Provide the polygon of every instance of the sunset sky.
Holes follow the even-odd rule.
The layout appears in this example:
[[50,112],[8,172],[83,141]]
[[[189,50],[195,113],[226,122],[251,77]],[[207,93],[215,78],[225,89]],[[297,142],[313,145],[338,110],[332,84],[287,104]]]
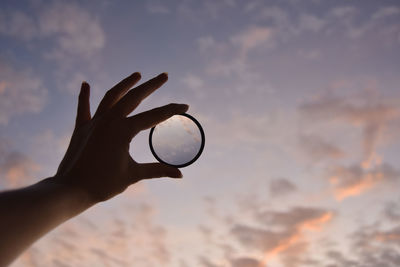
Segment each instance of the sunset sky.
[[[73,128],[80,83],[85,80],[92,86],[91,107],[93,112],[106,90],[132,72],[140,71],[144,81],[162,72],[169,72],[169,81],[142,103],[135,113],[173,102],[190,104],[189,112],[203,125],[206,137],[205,149],[198,161],[182,170],[184,179],[163,179],[139,182],[117,197],[94,207],[64,224],[37,242],[14,263],[13,267],[53,266],[62,267],[110,266],[171,267],[295,267],[299,266],[346,267],[400,266],[400,2],[396,0],[336,0],[255,0],[97,1],[0,1],[0,189],[15,188],[31,184],[54,174],[65,151]],[[131,144],[132,157],[140,162],[155,162],[149,148],[147,131],[138,135]]]

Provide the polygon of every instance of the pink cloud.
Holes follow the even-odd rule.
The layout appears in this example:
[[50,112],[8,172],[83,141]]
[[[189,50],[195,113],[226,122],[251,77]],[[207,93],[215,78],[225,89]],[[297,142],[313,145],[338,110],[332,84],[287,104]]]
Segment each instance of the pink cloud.
[[41,168],[40,166],[25,155],[17,151],[12,150],[7,142],[3,140],[0,140],[0,182],[4,187],[9,188],[15,188],[23,186],[28,185],[34,181],[36,177],[35,176]]

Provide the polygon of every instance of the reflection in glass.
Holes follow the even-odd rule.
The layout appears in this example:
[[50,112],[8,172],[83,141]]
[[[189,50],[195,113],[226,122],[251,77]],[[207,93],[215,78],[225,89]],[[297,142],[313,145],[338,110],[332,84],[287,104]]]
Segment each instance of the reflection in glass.
[[186,166],[192,163],[200,154],[204,145],[204,135],[200,125],[195,122],[194,118],[186,114],[176,115],[165,121],[159,124],[154,128],[152,130],[150,134],[150,146],[154,155],[159,161],[172,165],[180,167]]

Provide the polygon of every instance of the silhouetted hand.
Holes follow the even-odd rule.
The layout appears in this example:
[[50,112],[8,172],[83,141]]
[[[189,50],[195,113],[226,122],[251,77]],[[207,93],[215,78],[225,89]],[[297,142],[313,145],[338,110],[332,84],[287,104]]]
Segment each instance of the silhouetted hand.
[[145,98],[165,83],[168,79],[168,75],[163,73],[133,89],[129,90],[141,79],[140,73],[133,73],[108,91],[97,108],[95,115],[91,118],[89,101],[90,87],[88,83],[82,83],[81,91],[79,97],[78,108],[75,128],[67,151],[59,167],[56,175],[52,178],[54,182],[82,189],[94,203],[106,200],[122,192],[130,185],[144,179],[164,177],[182,178],[180,170],[160,163],[136,163],[129,154],[129,145],[133,137],[141,131],[150,128],[176,114],[187,112],[188,105],[182,104],[170,104],[128,117],[127,117],[141,102]]
[[138,114],[130,117],[126,117],[139,105],[142,100],[164,84],[169,77],[164,73],[129,91],[140,79],[140,73],[134,73],[109,90],[101,102],[93,118],[90,113],[89,100],[90,89],[89,84],[83,82],[80,94],[75,128],[66,154],[59,167],[56,175],[43,180],[35,184],[22,188],[0,192],[0,266],[5,266],[9,264],[28,247],[39,238],[65,221],[81,213],[98,202],[106,200],[123,191],[130,185],[143,179],[167,176],[177,178],[182,177],[180,171],[176,168],[158,163],[139,164],[132,159],[129,153],[129,144],[133,137],[140,131],[151,127],[174,115],[186,112],[189,106],[181,104],[171,104]]

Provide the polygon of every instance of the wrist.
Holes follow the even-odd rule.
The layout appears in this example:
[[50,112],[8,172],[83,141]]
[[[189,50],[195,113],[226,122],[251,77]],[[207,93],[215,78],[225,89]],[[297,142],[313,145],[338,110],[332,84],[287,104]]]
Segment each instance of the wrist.
[[74,209],[79,209],[84,210],[96,204],[96,202],[87,191],[80,187],[66,182],[66,178],[59,175],[55,175],[54,177],[50,177],[43,180],[38,183],[43,183],[43,185],[50,187],[58,194],[67,200],[66,204],[67,203]]

